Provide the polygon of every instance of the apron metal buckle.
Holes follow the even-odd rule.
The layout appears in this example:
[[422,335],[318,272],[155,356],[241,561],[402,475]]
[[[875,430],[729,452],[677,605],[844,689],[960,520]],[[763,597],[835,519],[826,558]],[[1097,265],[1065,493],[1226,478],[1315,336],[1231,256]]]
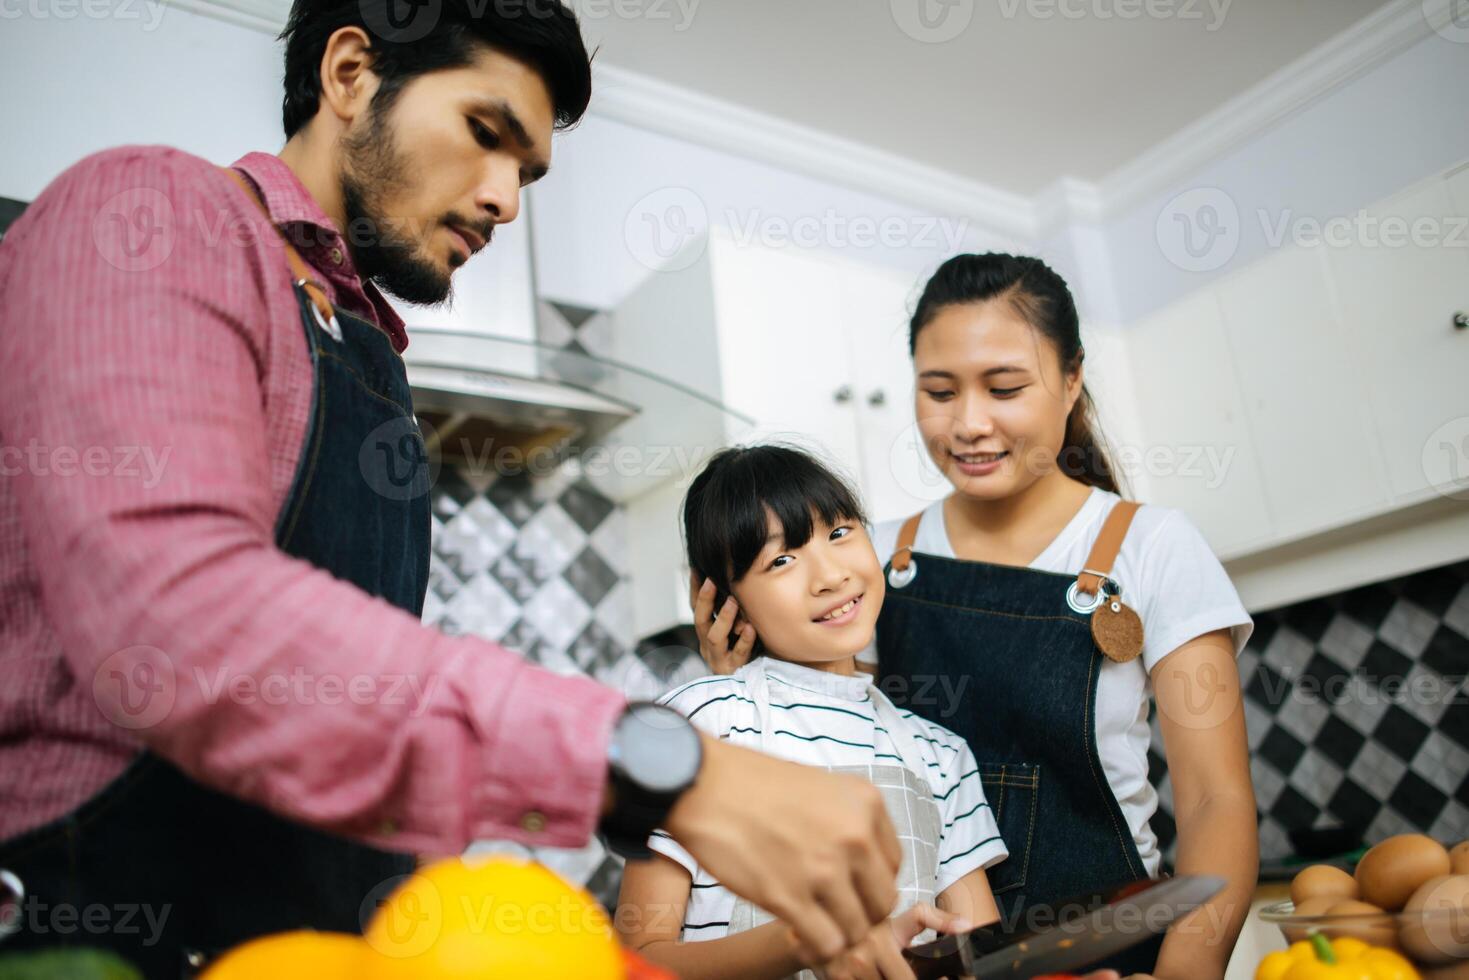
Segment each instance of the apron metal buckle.
[[1074,611],[1082,615],[1088,615],[1110,598],[1121,594],[1120,586],[1112,579],[1103,577],[1102,582],[1095,594],[1090,594],[1087,600],[1081,600],[1080,581],[1072,581],[1066,593],[1067,604]]
[[25,901],[25,890],[21,879],[10,870],[0,869],[0,941],[20,931]]
[[917,563],[910,554],[907,565],[901,569],[895,566],[889,568],[887,579],[890,585],[896,589],[902,589],[909,585],[915,579],[917,572]]
[[323,315],[322,306],[317,297],[307,287],[313,287],[320,292],[321,296],[325,298],[326,292],[325,287],[321,283],[302,278],[297,280],[295,284],[298,288],[302,288],[307,294],[316,324],[337,342],[343,342],[343,334],[334,311],[328,303],[327,308],[327,314]]

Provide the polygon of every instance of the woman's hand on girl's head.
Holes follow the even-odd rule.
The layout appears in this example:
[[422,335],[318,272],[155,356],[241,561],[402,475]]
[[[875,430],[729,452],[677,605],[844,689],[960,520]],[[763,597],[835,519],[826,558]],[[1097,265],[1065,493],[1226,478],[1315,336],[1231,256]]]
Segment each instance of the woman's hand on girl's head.
[[[699,642],[701,657],[714,674],[731,674],[750,661],[756,635],[753,625],[740,619],[738,605],[733,596],[728,597],[716,616],[714,608],[716,590],[713,582],[707,579],[701,580],[696,572],[691,574],[690,600],[694,616],[694,626]],[[732,634],[736,640],[732,647],[730,642]]]

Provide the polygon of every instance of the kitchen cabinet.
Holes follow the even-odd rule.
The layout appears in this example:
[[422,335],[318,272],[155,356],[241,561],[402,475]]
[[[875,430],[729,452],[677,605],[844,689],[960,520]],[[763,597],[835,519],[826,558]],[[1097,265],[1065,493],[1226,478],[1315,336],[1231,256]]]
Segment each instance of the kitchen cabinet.
[[1237,552],[1270,538],[1274,527],[1266,501],[1259,458],[1249,424],[1218,296],[1210,290],[1188,297],[1129,329],[1127,338],[1135,400],[1146,409],[1140,413],[1141,462],[1147,481],[1147,501],[1182,509],[1219,553]]
[[915,382],[909,344],[909,321],[923,282],[912,274],[851,263],[838,270],[842,282],[841,309],[842,334],[851,356],[852,397],[850,418],[857,431],[865,502],[873,521],[907,517],[950,492],[950,485],[929,456],[919,437],[914,408]]
[[[1455,314],[1469,313],[1469,234],[1460,222],[1469,221],[1469,168],[1450,181],[1437,179],[1367,210],[1377,231],[1373,236],[1330,251],[1331,268],[1348,340],[1363,363],[1364,395],[1382,446],[1390,490],[1397,500],[1409,503],[1438,488],[1469,479],[1463,447],[1443,432],[1444,426],[1469,417],[1469,329],[1455,328]],[[1391,223],[1423,231],[1400,242],[1390,233]],[[1469,435],[1469,423],[1458,436]]]
[[1328,275],[1327,255],[1323,247],[1285,249],[1227,279],[1217,290],[1238,383],[1253,440],[1274,535],[1299,536],[1335,527],[1382,509],[1390,501],[1383,470],[1382,442],[1362,394],[1367,368],[1357,349],[1346,340]]
[[711,238],[710,248],[723,402],[733,410],[756,419],[761,438],[792,438],[855,471],[859,466],[858,436],[851,407],[854,389],[852,365],[855,338],[843,320],[842,278],[836,266],[822,257],[796,251],[737,245],[717,234]]
[[908,350],[909,296],[917,284],[913,275],[822,253],[740,246],[715,238],[712,243],[715,298],[725,401],[731,409],[756,419],[760,437],[791,440],[820,452],[857,482],[874,521],[909,515],[936,498],[943,477],[926,459],[914,427],[912,362]]
[[724,445],[755,441],[786,440],[814,452],[855,481],[874,520],[907,516],[947,491],[947,484],[927,460],[912,423],[913,371],[907,348],[908,301],[917,277],[840,256],[801,249],[741,244],[716,227],[698,258],[675,270],[655,272],[613,311],[613,356],[619,361],[679,380],[726,410],[694,419],[651,412],[613,432],[614,448],[666,441],[670,425],[678,430],[678,443],[691,448],[673,478],[644,477],[636,493],[620,488],[634,527],[636,629],[641,636],[689,621],[678,508],[683,492],[708,455]]
[[1216,487],[1177,475],[1149,473],[1146,499],[1186,511],[1222,557],[1252,609],[1309,597],[1465,557],[1455,504],[1469,494],[1469,329],[1455,325],[1458,314],[1469,314],[1469,243],[1460,222],[1469,216],[1469,165],[1427,179],[1365,210],[1338,216],[1333,233],[1277,249],[1125,330],[1143,452],[1202,446],[1234,454]]

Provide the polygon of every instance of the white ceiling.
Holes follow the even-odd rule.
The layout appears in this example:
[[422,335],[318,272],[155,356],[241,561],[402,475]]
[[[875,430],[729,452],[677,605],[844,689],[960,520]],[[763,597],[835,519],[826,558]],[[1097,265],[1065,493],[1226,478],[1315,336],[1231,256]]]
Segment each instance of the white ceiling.
[[[1013,194],[1032,196],[1063,176],[1099,182],[1147,150],[1377,10],[1386,0],[578,0],[588,42],[600,46],[597,61],[926,164]],[[941,33],[959,33],[943,42],[923,42],[903,30],[924,3]]]

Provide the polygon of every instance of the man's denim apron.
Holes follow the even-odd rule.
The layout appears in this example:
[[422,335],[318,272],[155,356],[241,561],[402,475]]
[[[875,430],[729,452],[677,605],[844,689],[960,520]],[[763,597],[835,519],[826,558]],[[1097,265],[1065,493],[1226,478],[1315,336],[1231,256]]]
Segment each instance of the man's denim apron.
[[[193,965],[254,936],[302,928],[359,933],[373,904],[395,878],[413,871],[413,856],[382,851],[286,819],[198,784],[166,761],[146,750],[120,777],[70,815],[0,844],[0,867],[19,875],[34,911],[22,915],[19,933],[0,943],[0,952],[70,945],[112,949],[151,979],[193,975]],[[404,364],[385,333],[366,320],[330,308],[321,286],[297,280],[295,290],[314,373],[311,410],[296,472],[275,528],[276,546],[417,616],[426,594],[430,549],[429,459],[414,415]],[[111,929],[81,929],[87,907],[106,907]],[[54,909],[72,907],[74,929],[48,928]]]

